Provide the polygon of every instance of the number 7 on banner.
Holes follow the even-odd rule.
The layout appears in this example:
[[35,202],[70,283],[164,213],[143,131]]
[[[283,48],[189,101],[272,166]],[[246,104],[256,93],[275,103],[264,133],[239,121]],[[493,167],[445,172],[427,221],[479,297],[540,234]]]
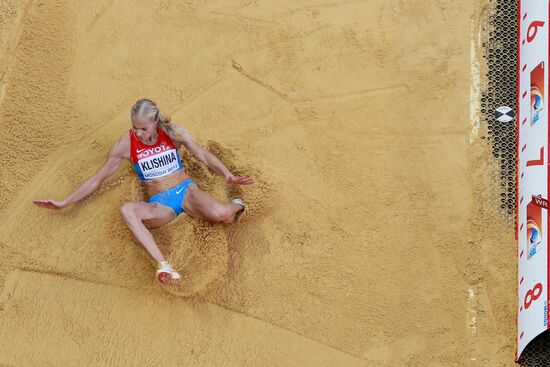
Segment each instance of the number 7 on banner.
[[538,160],[529,160],[526,165],[527,167],[531,166],[544,165],[544,147],[541,147],[540,150],[540,155]]

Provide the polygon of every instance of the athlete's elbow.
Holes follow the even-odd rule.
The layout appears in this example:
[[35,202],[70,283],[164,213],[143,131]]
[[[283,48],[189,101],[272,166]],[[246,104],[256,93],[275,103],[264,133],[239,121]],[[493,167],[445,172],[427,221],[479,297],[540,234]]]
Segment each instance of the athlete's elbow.
[[208,152],[203,150],[201,151],[196,153],[195,156],[198,160],[207,166],[209,165]]
[[101,185],[104,180],[104,179],[99,178],[95,177],[88,182],[90,192],[93,192],[97,190]]

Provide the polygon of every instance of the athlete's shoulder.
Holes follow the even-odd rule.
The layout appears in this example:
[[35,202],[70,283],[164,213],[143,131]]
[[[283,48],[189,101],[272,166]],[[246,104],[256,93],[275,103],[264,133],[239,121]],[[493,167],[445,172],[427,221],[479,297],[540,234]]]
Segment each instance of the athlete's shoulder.
[[130,132],[126,132],[115,142],[111,150],[111,155],[117,156],[121,158],[130,159],[131,142],[130,139]]
[[185,128],[180,124],[176,123],[172,123],[173,128],[175,133],[180,137],[186,139],[193,139],[193,137],[187,129]]

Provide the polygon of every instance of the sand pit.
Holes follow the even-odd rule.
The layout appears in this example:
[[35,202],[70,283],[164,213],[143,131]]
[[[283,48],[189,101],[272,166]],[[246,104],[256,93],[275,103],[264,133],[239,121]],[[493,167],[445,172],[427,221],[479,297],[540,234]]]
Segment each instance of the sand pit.
[[[141,2],[104,0],[86,4],[72,0],[7,0],[0,4],[0,52],[2,144],[0,238],[0,344],[0,365],[154,365],[162,360],[166,365],[381,366],[512,366],[515,347],[515,245],[512,228],[500,224],[487,201],[492,163],[483,128],[471,137],[472,40],[480,24],[484,1],[419,1],[177,1]],[[32,199],[63,198],[98,169],[113,143],[130,128],[129,108],[143,96],[153,100],[236,173],[253,176],[257,184],[249,187],[229,187],[194,159],[185,159],[186,168],[201,188],[224,200],[240,195],[251,205],[235,225],[212,225],[184,216],[153,232],[168,259],[182,272],[184,282],[166,292],[155,284],[149,260],[123,223],[118,210],[124,202],[145,199],[145,193],[128,161],[93,196],[56,213],[32,206]]]

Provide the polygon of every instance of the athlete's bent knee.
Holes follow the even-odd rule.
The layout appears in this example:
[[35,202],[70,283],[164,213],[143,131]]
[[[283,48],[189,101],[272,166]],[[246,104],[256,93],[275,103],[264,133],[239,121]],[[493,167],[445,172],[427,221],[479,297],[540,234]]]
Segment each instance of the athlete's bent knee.
[[131,221],[132,219],[136,218],[135,207],[132,202],[129,202],[122,205],[119,210],[120,213],[125,222]]
[[209,220],[215,223],[220,223],[225,221],[231,216],[232,212],[228,209],[223,206],[220,206],[213,209],[212,210],[209,214]]

